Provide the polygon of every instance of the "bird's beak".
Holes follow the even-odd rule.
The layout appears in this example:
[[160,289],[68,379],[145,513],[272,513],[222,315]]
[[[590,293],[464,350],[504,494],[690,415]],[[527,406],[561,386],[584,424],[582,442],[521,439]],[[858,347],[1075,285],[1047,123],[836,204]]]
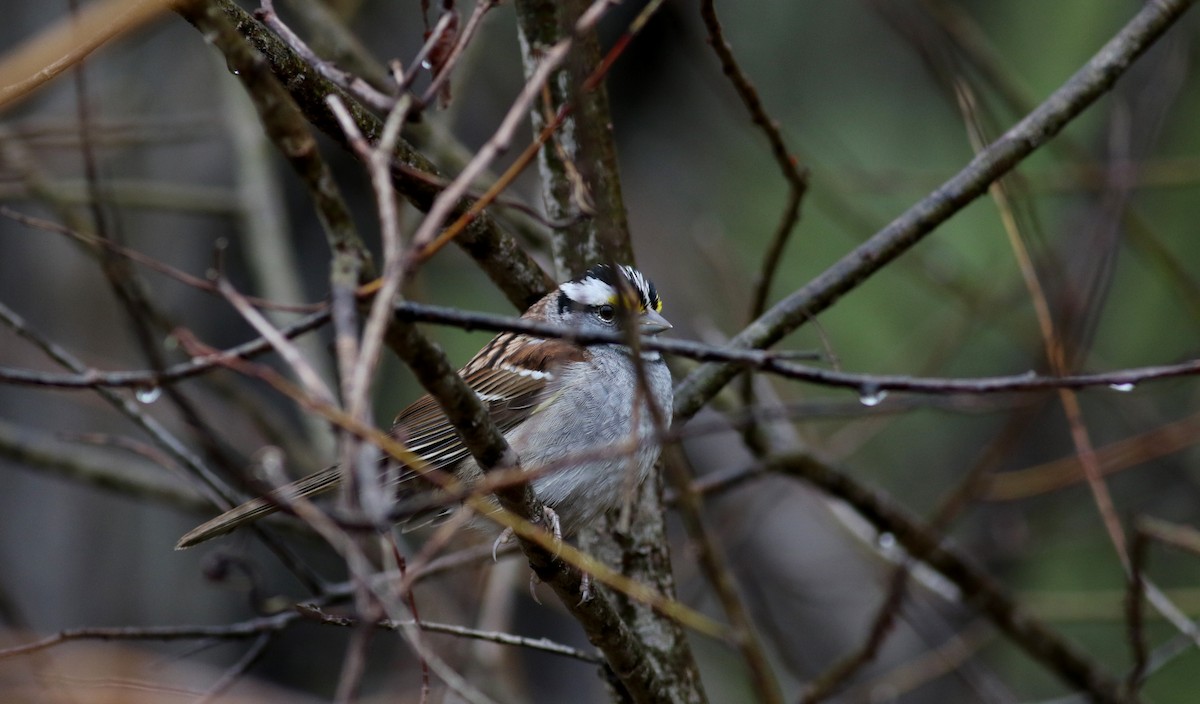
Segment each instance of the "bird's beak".
[[647,335],[655,335],[670,329],[674,326],[657,311],[646,309],[640,317],[640,332]]

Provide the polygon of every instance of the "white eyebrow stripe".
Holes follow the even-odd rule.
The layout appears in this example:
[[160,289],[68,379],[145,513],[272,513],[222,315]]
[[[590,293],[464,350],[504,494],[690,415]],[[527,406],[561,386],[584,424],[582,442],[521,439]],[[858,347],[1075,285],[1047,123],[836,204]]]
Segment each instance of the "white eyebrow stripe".
[[560,285],[560,289],[572,300],[580,304],[591,306],[601,305],[610,302],[613,298],[615,293],[610,285],[594,277],[588,277],[582,280],[566,282]]
[[[559,290],[575,303],[585,306],[597,306],[614,302],[617,297],[617,291],[613,285],[593,274],[587,274],[581,279],[565,282],[559,285]],[[656,295],[652,294],[653,285],[642,272],[628,265],[621,265],[614,276],[623,277],[636,294],[642,307],[648,309],[656,308]],[[609,276],[607,270],[604,275]]]

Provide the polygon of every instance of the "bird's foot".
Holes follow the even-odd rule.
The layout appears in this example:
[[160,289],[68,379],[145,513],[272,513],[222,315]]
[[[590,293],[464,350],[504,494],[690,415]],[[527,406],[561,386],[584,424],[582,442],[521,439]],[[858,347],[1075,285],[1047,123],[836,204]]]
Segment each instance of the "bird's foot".
[[512,528],[505,528],[493,543],[492,552],[493,562],[498,562],[498,552],[500,548],[510,542],[513,538],[514,532]]

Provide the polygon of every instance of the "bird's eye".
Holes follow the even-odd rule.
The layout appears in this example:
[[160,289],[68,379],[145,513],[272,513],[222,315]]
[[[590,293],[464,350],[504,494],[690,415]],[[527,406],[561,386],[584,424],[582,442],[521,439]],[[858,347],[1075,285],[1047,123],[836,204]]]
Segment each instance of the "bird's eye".
[[597,314],[602,321],[608,323],[612,322],[615,319],[616,313],[614,306],[607,304],[597,307]]

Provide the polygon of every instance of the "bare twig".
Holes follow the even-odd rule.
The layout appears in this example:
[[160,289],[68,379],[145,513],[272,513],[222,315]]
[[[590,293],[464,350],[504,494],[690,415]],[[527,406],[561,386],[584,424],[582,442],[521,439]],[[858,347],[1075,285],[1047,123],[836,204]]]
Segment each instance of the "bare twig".
[[[896,392],[942,395],[966,394],[975,395],[1021,392],[1043,392],[1063,388],[1077,389],[1104,388],[1116,393],[1128,393],[1149,382],[1200,375],[1200,360],[1062,377],[1024,373],[1015,375],[972,378],[946,378],[860,374],[830,371],[793,362],[791,353],[708,345],[691,341],[654,338],[639,339],[640,347],[700,361],[718,361],[740,367],[751,367],[792,379],[830,387],[850,389],[860,397]],[[230,358],[250,358],[270,349],[270,344],[260,339],[167,368],[161,372],[144,371],[110,372],[88,370],[73,374],[59,374],[0,368],[0,382],[26,386],[50,386],[69,389],[108,388],[141,388],[171,383],[209,371]],[[394,313],[402,321],[446,324],[470,330],[513,331],[551,339],[568,337],[582,344],[626,342],[622,334],[582,331],[519,319],[409,302],[396,303]],[[328,322],[328,312],[318,312],[279,330],[284,337],[295,337]]]
[[[110,628],[100,627],[68,629],[23,645],[0,649],[0,660],[27,655],[68,642],[80,640],[146,640],[155,641],[220,639],[225,640],[257,639],[265,634],[277,633],[300,619],[306,619],[329,625],[344,627],[354,625],[356,620],[328,614],[315,603],[300,603],[290,610],[237,623],[209,626],[125,627]],[[375,624],[380,628],[395,630],[408,626],[416,626],[426,631],[526,648],[590,663],[599,663],[599,657],[544,638],[537,639],[474,629],[456,625],[425,621],[399,621],[385,620]]]
[[1130,562],[1128,576],[1128,590],[1125,602],[1127,618],[1127,630],[1133,656],[1133,665],[1128,674],[1125,683],[1126,690],[1135,697],[1144,680],[1149,654],[1145,625],[1144,602],[1146,596],[1144,573],[1147,567],[1149,535],[1139,528],[1135,530],[1130,550]]
[[397,97],[379,91],[366,81],[343,70],[317,56],[300,37],[281,21],[274,9],[273,0],[262,0],[260,9],[255,11],[255,16],[280,37],[287,46],[324,78],[354,95],[356,99],[381,112],[389,112],[396,104]]
[[[342,367],[343,391],[347,410],[353,416],[367,423],[371,413],[370,392],[378,366],[393,299],[397,297],[405,279],[404,254],[399,229],[397,203],[388,175],[393,150],[411,103],[409,96],[402,97],[389,113],[378,146],[370,148],[337,95],[329,97],[330,107],[346,130],[348,140],[358,155],[367,165],[378,209],[384,253],[384,267],[378,291],[372,304],[359,342],[355,344],[352,339],[354,331],[346,327],[338,329],[339,350],[344,350]],[[343,469],[353,506],[363,510],[373,519],[381,519],[390,503],[371,457],[358,454],[356,445],[348,434],[343,444]]]
[[501,178],[458,219],[464,224],[447,229],[440,237],[436,235],[443,221],[477,176],[482,173],[499,154],[506,151],[526,111],[548,77],[564,59],[570,46],[570,40],[564,40],[547,50],[538,68],[527,82],[491,139],[480,149],[458,176],[435,200],[420,228],[413,236],[413,248],[412,265],[429,257],[448,241],[464,229],[466,223],[474,219],[511,179]]
[[[411,621],[427,632],[447,634],[489,642],[526,648],[566,657],[593,664],[599,664],[603,661],[595,655],[543,638],[535,639],[503,632],[487,631],[449,624]],[[344,617],[331,615],[316,607],[302,604],[297,607],[304,616],[329,625],[348,627],[355,625],[355,620]],[[381,628],[396,630],[401,626],[397,622],[384,620],[375,625]]]
[[293,344],[259,312],[222,276],[217,282],[218,289],[242,316],[270,345],[291,367],[308,392],[324,402],[333,403],[333,394],[297,347]]

